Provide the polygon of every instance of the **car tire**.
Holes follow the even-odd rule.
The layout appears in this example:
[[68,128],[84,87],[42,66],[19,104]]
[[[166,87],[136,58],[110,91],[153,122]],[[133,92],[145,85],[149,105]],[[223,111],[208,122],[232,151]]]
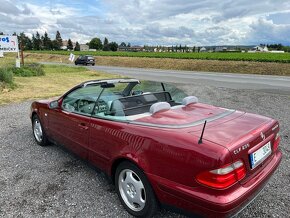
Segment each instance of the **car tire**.
[[37,115],[34,115],[32,119],[32,125],[33,135],[38,145],[42,146],[46,146],[50,144],[39,118]]
[[120,200],[122,204],[129,213],[134,216],[139,217],[152,217],[157,211],[159,207],[158,202],[156,198],[153,190],[147,178],[143,171],[138,168],[137,166],[130,162],[125,161],[127,162],[123,162],[117,167],[115,175],[115,185],[116,191]]
[[75,65],[78,65],[76,62]]
[[95,64],[92,64],[92,66],[95,66]]

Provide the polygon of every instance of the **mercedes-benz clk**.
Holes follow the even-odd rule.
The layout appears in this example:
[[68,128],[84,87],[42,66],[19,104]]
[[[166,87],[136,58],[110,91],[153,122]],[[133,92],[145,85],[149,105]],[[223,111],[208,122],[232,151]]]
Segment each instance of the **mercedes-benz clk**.
[[195,214],[206,216],[222,217],[235,215],[254,199],[263,188],[278,166],[282,157],[279,147],[280,138],[279,133],[279,123],[274,119],[254,114],[214,106],[198,102],[198,97],[188,95],[171,85],[147,81],[141,82],[136,79],[112,79],[87,81],[75,87],[57,99],[36,101],[32,103],[30,116],[32,122],[33,134],[38,144],[43,146],[52,142],[63,145],[105,172],[113,182],[121,202],[126,210],[131,214],[138,217],[150,217],[163,205],[171,206]]

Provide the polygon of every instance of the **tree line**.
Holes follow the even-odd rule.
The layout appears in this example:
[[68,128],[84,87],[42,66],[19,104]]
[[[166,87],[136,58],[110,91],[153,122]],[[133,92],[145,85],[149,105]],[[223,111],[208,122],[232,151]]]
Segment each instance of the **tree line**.
[[[31,38],[29,37],[23,32],[18,35],[18,39],[24,51],[25,50],[64,50],[63,47],[63,40],[59,31],[57,31],[54,38],[52,39],[49,37],[47,32],[45,32],[42,36],[38,31],[34,34],[33,34]],[[117,51],[117,50],[119,46],[116,42],[109,42],[108,38],[106,36],[103,42],[99,37],[96,37],[92,39],[87,43],[85,44],[89,46],[89,49],[93,49],[107,51]],[[74,44],[70,38],[67,40],[66,50],[69,50],[80,51],[80,45],[78,41],[77,40]],[[123,42],[119,45],[121,46],[125,46],[123,45],[130,47],[130,43],[127,44]],[[0,35],[3,35],[3,32],[0,32]],[[13,35],[17,35],[15,32]]]
[[[47,32],[44,33],[44,35],[40,35],[39,31],[32,35],[32,38],[29,37],[23,32],[18,35],[18,40],[24,51],[25,50],[61,50],[63,45],[63,41],[61,35],[59,31],[57,31],[54,40],[49,37]],[[80,47],[77,41],[76,44],[75,49],[71,40],[72,39],[68,39],[67,49],[70,50],[76,49],[76,50]],[[16,35],[15,33],[12,35]],[[77,43],[78,44],[78,48],[77,45]]]
[[89,43],[86,44],[88,45],[90,49],[93,49],[107,51],[117,51],[118,48],[118,44],[115,42],[109,42],[109,41],[105,36],[104,42],[102,42],[100,38],[96,37],[92,39],[91,39]]

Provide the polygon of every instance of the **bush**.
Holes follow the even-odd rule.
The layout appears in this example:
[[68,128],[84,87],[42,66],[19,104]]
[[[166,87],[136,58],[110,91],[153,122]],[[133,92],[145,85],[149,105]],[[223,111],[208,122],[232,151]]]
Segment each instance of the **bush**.
[[3,82],[9,84],[13,84],[13,71],[11,69],[7,68],[0,68],[0,82]]
[[26,65],[20,68],[12,68],[12,70],[15,76],[26,77],[41,76],[45,75],[45,72],[43,68],[43,65],[35,63],[27,65]]

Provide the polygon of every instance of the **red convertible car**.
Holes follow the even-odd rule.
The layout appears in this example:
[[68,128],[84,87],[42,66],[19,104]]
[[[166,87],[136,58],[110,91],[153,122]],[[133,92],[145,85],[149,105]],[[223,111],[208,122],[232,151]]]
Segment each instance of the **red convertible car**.
[[159,206],[164,205],[172,206],[194,214],[205,216],[223,217],[235,215],[251,202],[263,188],[280,163],[282,155],[278,147],[280,142],[279,125],[276,120],[262,116],[200,103],[195,96],[187,96],[180,90],[171,85],[147,81],[141,82],[135,79],[114,79],[110,80],[98,80],[85,82],[75,87],[56,100],[45,100],[32,102],[30,118],[31,116],[33,133],[37,143],[43,146],[51,142],[63,145],[102,170],[112,179],[121,202],[126,210],[131,214],[138,217],[150,217],[158,210]]

